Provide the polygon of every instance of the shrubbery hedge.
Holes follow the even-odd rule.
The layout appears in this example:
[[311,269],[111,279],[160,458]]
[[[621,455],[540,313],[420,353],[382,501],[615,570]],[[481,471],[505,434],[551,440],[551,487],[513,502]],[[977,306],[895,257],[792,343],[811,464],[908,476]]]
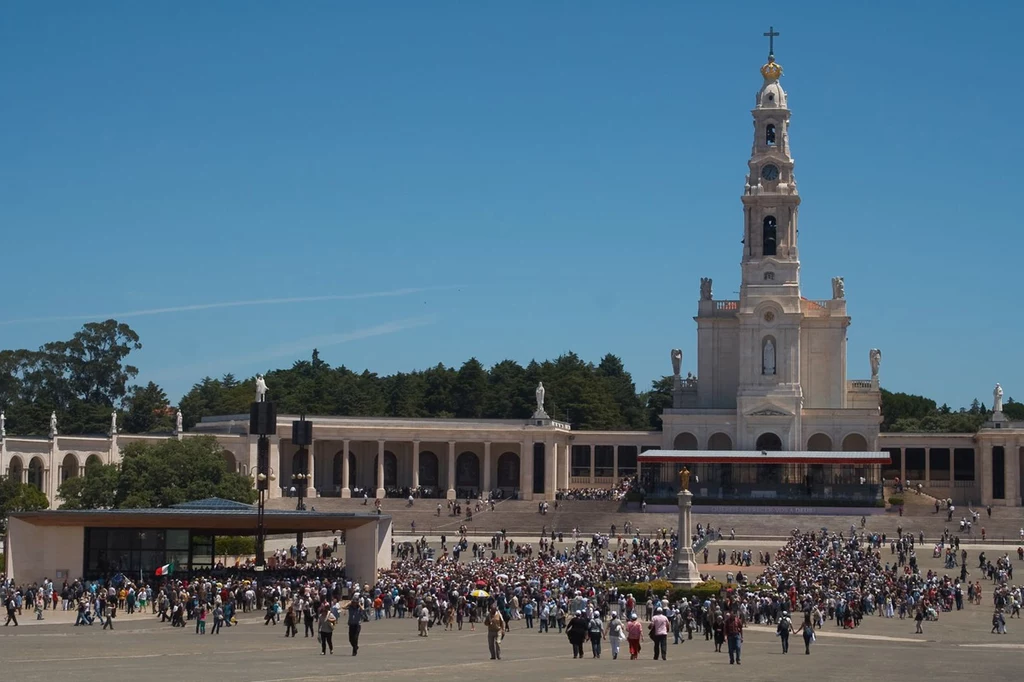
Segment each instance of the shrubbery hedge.
[[891,506],[896,507],[902,506],[904,503],[904,496],[894,495],[888,498],[888,501]]
[[255,538],[250,536],[217,536],[215,540],[215,551],[218,556],[225,556],[247,557],[255,554]]
[[671,601],[678,601],[683,598],[691,599],[696,598],[700,600],[713,596],[719,595],[725,587],[721,582],[714,580],[704,582],[692,588],[676,588],[666,580],[655,580],[650,582],[634,583],[620,583],[615,585],[620,594],[632,594],[637,601],[642,601],[650,590],[656,595],[661,596],[667,593]]

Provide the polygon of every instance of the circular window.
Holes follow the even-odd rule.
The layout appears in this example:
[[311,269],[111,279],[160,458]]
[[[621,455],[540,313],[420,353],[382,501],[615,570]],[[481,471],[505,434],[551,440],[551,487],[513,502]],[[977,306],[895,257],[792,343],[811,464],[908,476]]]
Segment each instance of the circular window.
[[771,322],[775,319],[775,315],[772,311],[768,311],[764,314],[763,319],[767,322]]

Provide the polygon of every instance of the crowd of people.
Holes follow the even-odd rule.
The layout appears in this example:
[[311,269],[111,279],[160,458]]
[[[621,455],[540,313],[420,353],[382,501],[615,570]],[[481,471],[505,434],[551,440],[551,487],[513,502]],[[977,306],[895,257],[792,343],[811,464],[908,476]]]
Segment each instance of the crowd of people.
[[[735,664],[741,664],[743,628],[750,624],[774,626],[786,653],[791,633],[802,637],[808,655],[817,631],[832,624],[839,629],[857,629],[870,617],[914,620],[916,632],[945,613],[984,603],[983,592],[992,589],[992,633],[1006,633],[1006,619],[1020,616],[1021,590],[1013,584],[1013,564],[1008,553],[991,559],[981,552],[977,565],[969,568],[967,551],[959,548],[959,538],[946,533],[930,548],[942,561],[942,571],[921,569],[917,554],[925,539],[899,530],[895,537],[866,531],[863,526],[844,532],[797,532],[775,553],[717,549],[718,564],[729,567],[723,591],[689,599],[651,588],[622,588],[663,578],[675,552],[676,536],[667,529],[648,537],[596,533],[561,543],[546,532],[535,542],[522,542],[501,531],[473,544],[464,533],[451,540],[443,536],[439,552],[425,537],[396,546],[395,559],[374,584],[354,585],[343,577],[343,565],[333,557],[338,545],[325,543],[310,552],[299,546],[274,552],[271,571],[246,578],[244,563],[225,569],[227,576],[146,581],[72,582],[58,586],[51,581],[20,588],[5,582],[0,590],[11,623],[27,608],[43,619],[48,608],[77,610],[76,626],[100,622],[112,629],[118,613],[148,612],[176,628],[194,627],[196,634],[215,634],[233,625],[237,614],[261,609],[265,626],[283,624],[285,637],[295,637],[301,622],[305,637],[316,637],[323,655],[333,653],[333,628],[343,620],[348,624],[353,656],[358,652],[359,627],[367,620],[410,619],[420,637],[431,637],[437,625],[444,631],[484,626],[492,659],[501,657],[501,639],[520,621],[524,630],[566,635],[575,658],[584,657],[584,644],[590,642],[590,656],[600,658],[606,641],[614,659],[624,644],[634,659],[649,641],[655,659],[665,660],[670,635],[676,644],[701,635]],[[720,531],[702,527],[706,537],[720,537]],[[1017,560],[1024,560],[1024,548],[1017,549]]]

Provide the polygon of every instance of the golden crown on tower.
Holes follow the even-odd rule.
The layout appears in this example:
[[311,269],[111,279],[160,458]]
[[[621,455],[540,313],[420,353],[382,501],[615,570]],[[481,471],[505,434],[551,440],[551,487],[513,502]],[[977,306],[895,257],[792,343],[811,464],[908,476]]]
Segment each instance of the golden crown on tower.
[[783,72],[781,65],[776,62],[773,55],[769,55],[767,63],[762,66],[760,70],[762,75],[767,82],[776,81],[779,79]]

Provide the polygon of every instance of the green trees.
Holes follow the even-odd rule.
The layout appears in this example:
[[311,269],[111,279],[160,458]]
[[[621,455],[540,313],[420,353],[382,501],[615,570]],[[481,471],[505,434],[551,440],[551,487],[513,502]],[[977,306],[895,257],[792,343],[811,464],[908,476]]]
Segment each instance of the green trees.
[[[128,325],[112,320],[85,324],[70,340],[50,342],[33,351],[24,349],[0,351],[0,407],[6,411],[8,435],[39,435],[47,433],[51,410],[57,413],[61,433],[105,433],[109,429],[111,412],[134,401],[134,396],[140,389],[128,385],[138,375],[138,368],[125,362],[131,352],[142,347],[138,336]],[[155,424],[150,423],[138,430],[151,430]],[[145,389],[153,389],[160,395],[159,387],[152,384]],[[148,398],[154,392],[141,389]]]
[[65,509],[166,507],[191,500],[216,497],[250,503],[254,502],[257,495],[250,478],[227,470],[220,446],[212,435],[186,438],[180,441],[172,439],[150,443],[133,442],[122,449],[121,465],[88,464],[84,476],[70,478],[60,485],[59,492]]
[[973,400],[972,407],[955,411],[945,405],[937,407],[935,401],[921,396],[902,393],[895,393],[882,389],[882,401],[881,408],[883,419],[881,430],[892,432],[975,432],[991,415],[977,399]]
[[26,484],[3,475],[0,479],[0,537],[6,532],[6,521],[8,514],[16,512],[42,510],[47,508],[49,504],[45,494],[32,485]]

